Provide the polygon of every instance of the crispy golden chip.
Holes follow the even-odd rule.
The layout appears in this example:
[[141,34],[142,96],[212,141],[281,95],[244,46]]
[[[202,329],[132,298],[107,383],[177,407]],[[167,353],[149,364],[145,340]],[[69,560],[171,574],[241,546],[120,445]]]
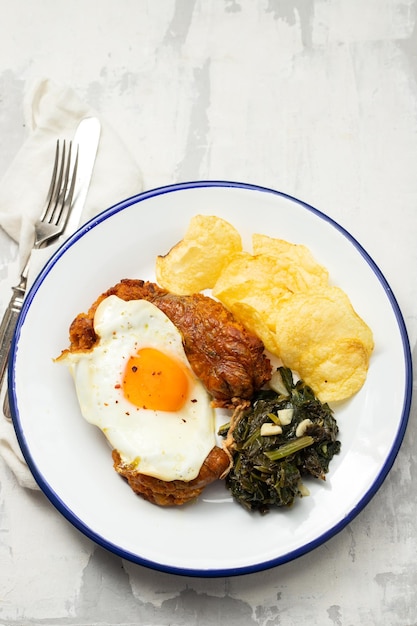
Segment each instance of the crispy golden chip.
[[276,314],[276,338],[279,354],[285,365],[296,371],[305,382],[310,385],[322,401],[339,401],[351,396],[359,390],[365,380],[374,343],[371,330],[355,311],[347,295],[340,288],[328,286],[319,290],[310,290],[289,295],[281,299]]
[[276,335],[267,325],[264,318],[259,312],[258,306],[259,301],[250,302],[249,297],[247,301],[236,301],[232,303],[230,307],[227,307],[233,314],[246,328],[257,336],[263,343],[266,349],[272,354],[277,355],[278,353],[278,347],[276,341]]
[[218,217],[209,215],[196,215],[191,219],[187,230],[183,239],[164,256],[158,256],[156,260],[156,278],[161,287],[180,295],[186,295],[212,288],[225,265],[227,264],[231,256],[242,249],[241,237],[237,230],[226,221]]
[[252,327],[254,313],[248,314],[249,309],[256,311],[270,330],[275,330],[275,311],[281,297],[287,294],[304,290],[310,286],[320,286],[327,283],[327,275],[319,272],[315,274],[304,270],[303,266],[291,260],[291,255],[284,257],[276,257],[265,254],[252,255],[246,252],[242,252],[235,255],[222,272],[213,288],[213,295],[221,301],[230,310],[236,310],[235,304],[240,303],[246,305],[250,308],[242,308],[246,313],[241,321],[247,324],[251,321],[250,327]]
[[[229,310],[236,310],[236,303],[245,304],[258,313],[264,324],[273,331],[275,327],[274,308],[280,297],[289,292],[288,283],[293,288],[294,279],[292,273],[278,267],[275,259],[262,255],[256,257],[246,252],[236,254],[222,272],[213,288],[213,296],[219,299]],[[244,319],[240,320],[245,323]]]
[[281,268],[286,268],[288,272],[297,268],[297,289],[303,289],[308,288],[314,285],[325,285],[328,281],[328,272],[326,268],[318,263],[314,258],[311,252],[305,245],[292,243],[279,239],[260,234],[254,234],[252,237],[253,255],[265,255],[275,258]]
[[350,337],[349,339],[339,339],[333,342],[329,341],[326,345],[317,346],[308,354],[303,355],[301,366],[305,382],[311,386],[320,399],[324,402],[335,402],[349,398],[357,392],[363,385],[366,379],[369,365],[369,354],[362,342]]
[[328,270],[319,264],[306,246],[255,233],[252,238],[253,254],[242,251],[241,239],[236,229],[223,219],[214,216],[196,215],[191,221],[183,240],[171,249],[167,255],[157,257],[156,273],[159,284],[173,293],[184,295],[212,288],[212,295],[225,305],[247,328],[262,340],[267,350],[300,375],[322,401],[338,401],[350,397],[360,389],[365,381],[374,344],[371,330],[354,310],[347,295],[340,288],[328,286]]

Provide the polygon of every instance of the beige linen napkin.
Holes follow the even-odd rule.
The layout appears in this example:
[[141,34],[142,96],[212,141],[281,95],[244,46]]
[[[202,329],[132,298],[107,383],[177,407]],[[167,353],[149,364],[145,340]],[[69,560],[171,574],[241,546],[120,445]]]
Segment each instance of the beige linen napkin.
[[[72,89],[43,78],[28,88],[24,104],[25,121],[29,132],[28,136],[0,183],[0,225],[19,245],[20,260],[22,267],[33,242],[33,226],[41,211],[49,185],[57,139],[72,139],[79,121],[86,116],[97,116],[101,123],[101,136],[94,170],[81,221],[82,224],[98,213],[123,199],[142,191],[142,178],[140,168],[112,127],[87,105],[81,101]],[[34,490],[37,486],[25,462],[16,438],[13,425],[0,414],[0,454],[14,473],[20,485]],[[31,261],[29,279],[31,281],[58,246],[54,245],[38,251]]]

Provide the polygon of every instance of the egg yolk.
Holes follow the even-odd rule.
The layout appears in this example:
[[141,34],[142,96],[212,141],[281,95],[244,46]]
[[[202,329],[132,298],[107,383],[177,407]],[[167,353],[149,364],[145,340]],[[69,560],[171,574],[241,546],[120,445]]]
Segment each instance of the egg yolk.
[[178,410],[184,405],[188,392],[188,377],[184,365],[176,359],[153,348],[143,348],[130,358],[127,364],[123,379],[123,393],[127,400],[140,408],[172,412]]

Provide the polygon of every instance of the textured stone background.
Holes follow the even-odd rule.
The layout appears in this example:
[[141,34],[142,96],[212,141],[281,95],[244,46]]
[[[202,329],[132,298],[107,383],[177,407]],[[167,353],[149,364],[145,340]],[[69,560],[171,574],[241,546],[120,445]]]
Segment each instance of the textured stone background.
[[[215,178],[245,181],[279,189],[308,202],[338,221],[360,241],[381,268],[396,295],[407,324],[412,349],[416,343],[417,193],[417,2],[411,0],[74,0],[0,0],[0,177],[28,135],[23,123],[23,97],[31,80],[46,77],[75,88],[80,97],[97,109],[121,135],[142,169],[145,189],[184,180]],[[417,622],[416,605],[417,584],[415,414],[413,406],[404,443],[388,478],[366,509],[336,537],[304,557],[269,571],[234,578],[214,579],[187,578],[156,572],[124,561],[98,547],[70,526],[41,494],[20,489],[8,468],[0,461],[0,626],[45,625],[159,625],[297,626],[301,624],[414,626]],[[6,306],[17,271],[17,246],[0,232],[0,313]]]

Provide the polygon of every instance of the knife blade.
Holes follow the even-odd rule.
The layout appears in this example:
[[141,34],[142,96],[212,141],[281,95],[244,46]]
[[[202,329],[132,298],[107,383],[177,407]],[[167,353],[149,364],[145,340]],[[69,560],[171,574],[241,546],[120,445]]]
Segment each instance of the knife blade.
[[[73,153],[75,159],[78,152],[78,165],[73,200],[70,213],[63,232],[57,241],[66,239],[77,230],[80,224],[82,212],[84,207],[94,167],[101,131],[101,126],[97,117],[86,117],[81,120],[74,134],[73,143],[77,149]],[[1,324],[1,331],[2,341],[1,348],[0,389],[2,389],[5,376],[11,341],[24,298],[24,292],[15,304],[13,297],[11,303],[6,311]],[[11,418],[8,394],[6,388],[3,403],[3,412],[6,418]]]
[[[73,142],[78,149],[78,165],[72,207],[63,232],[60,237],[60,240],[64,240],[74,233],[80,225],[82,213],[85,203],[94,167],[101,131],[100,121],[95,117],[87,117],[82,119],[77,128],[74,137]],[[74,150],[74,157],[74,161],[76,157],[76,150]]]

